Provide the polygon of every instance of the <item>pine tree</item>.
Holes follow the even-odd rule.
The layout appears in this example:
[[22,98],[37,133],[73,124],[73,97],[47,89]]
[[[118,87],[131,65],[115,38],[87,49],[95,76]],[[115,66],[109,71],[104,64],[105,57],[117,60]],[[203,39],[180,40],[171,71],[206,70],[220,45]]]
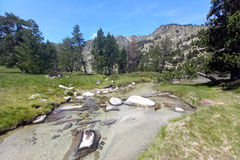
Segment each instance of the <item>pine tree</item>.
[[58,53],[58,66],[60,70],[69,72],[73,72],[75,69],[76,63],[78,63],[76,58],[76,54],[73,43],[72,38],[66,37],[68,38],[63,39],[62,44],[60,46],[60,51]]
[[94,40],[92,44],[92,48],[91,52],[92,58],[92,64],[93,68],[96,72],[97,73],[103,74],[104,72],[105,65],[106,63],[106,59],[104,57],[104,53],[105,39],[106,39],[104,35],[104,33],[101,28],[100,28],[97,33],[97,36]]
[[73,29],[72,36],[73,34],[72,40],[73,38],[73,44],[75,48],[75,52],[77,53],[77,57],[76,57],[78,62],[82,65],[83,65],[84,71],[86,75],[87,73],[86,61],[84,59],[82,52],[84,45],[85,42],[84,41],[82,33],[81,34],[79,25],[75,25]]
[[113,72],[113,68],[114,66],[117,62],[117,60],[119,52],[119,48],[117,43],[114,37],[114,36],[109,33],[108,33],[105,40],[104,51],[104,56],[106,64],[105,63],[106,70],[108,75],[111,75]]
[[119,73],[126,73],[127,69],[127,52],[125,48],[123,48],[119,51],[118,60],[117,58],[118,64],[118,69]]
[[213,53],[212,58],[210,62],[210,68],[215,71],[217,71],[221,73],[230,71],[231,75],[231,80],[240,79],[240,34],[239,36],[240,30],[240,0],[212,0],[211,2],[212,6],[207,17],[208,22],[207,23],[208,29],[205,31],[201,31],[199,35],[200,38],[199,45],[206,47],[206,51]]
[[32,25],[32,29],[24,30],[23,38],[23,41],[19,43],[19,46],[16,46],[17,55],[16,53],[17,61],[17,67],[22,71],[28,73],[44,73],[49,72],[49,71],[53,66],[54,61],[55,59],[56,51],[49,41],[48,40],[46,44],[42,42],[43,38],[40,31],[39,32],[38,25],[33,21],[31,21]]

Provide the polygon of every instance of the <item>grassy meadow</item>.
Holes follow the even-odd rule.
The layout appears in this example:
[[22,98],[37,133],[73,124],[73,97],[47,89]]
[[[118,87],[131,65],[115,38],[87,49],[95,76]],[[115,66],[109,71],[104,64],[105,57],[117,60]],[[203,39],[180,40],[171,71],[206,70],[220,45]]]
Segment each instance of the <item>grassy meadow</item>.
[[[139,156],[138,160],[149,159],[147,160],[166,159],[170,160],[181,159],[219,159],[223,160],[228,159],[240,159],[240,94],[240,90],[236,89],[232,91],[222,91],[219,87],[208,84],[184,85],[163,85],[163,84],[156,87],[157,90],[168,91],[180,96],[185,101],[199,107],[196,111],[180,118],[173,120],[159,132],[152,145],[143,153]],[[208,99],[217,102],[223,102],[225,105],[201,106],[199,102],[202,99]]]
[[[39,115],[47,113],[52,110],[52,103],[58,104],[64,101],[64,89],[59,88],[58,85],[64,85],[68,87],[72,86],[76,89],[92,89],[97,87],[101,87],[112,83],[111,80],[114,80],[118,86],[133,82],[142,82],[149,81],[148,78],[154,75],[150,73],[138,73],[124,74],[116,76],[112,76],[108,77],[103,75],[85,75],[79,72],[73,73],[63,73],[63,78],[56,78],[52,79],[44,77],[47,75],[38,75],[21,73],[16,67],[11,69],[0,66],[0,132],[13,128],[22,123],[30,121],[35,117]],[[35,94],[41,94],[40,96],[33,100],[28,99]],[[96,84],[97,80],[101,80],[101,84],[99,85]],[[106,78],[109,78],[109,81],[105,81]],[[42,101],[43,98],[47,101]]]

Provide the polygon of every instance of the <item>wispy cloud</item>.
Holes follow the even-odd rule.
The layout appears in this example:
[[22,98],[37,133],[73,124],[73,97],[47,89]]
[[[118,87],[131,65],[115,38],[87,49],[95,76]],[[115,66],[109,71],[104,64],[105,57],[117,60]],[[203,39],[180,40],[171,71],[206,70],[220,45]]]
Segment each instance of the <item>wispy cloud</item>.
[[93,33],[90,38],[90,39],[94,39],[97,35],[97,33]]

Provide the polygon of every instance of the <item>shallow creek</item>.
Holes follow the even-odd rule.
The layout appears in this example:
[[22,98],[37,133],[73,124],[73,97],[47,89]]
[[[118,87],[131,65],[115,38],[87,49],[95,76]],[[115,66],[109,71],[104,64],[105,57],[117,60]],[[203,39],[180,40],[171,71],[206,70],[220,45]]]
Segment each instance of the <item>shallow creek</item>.
[[[28,125],[9,132],[1,137],[3,140],[0,144],[0,160],[37,160],[41,159],[46,160],[76,159],[75,155],[77,151],[74,147],[74,143],[78,143],[76,137],[77,131],[92,130],[99,132],[101,136],[96,151],[92,152],[81,158],[81,159],[92,160],[98,159],[105,160],[129,160],[136,159],[138,155],[142,152],[151,144],[159,130],[163,126],[171,119],[176,118],[192,110],[190,106],[182,102],[179,98],[174,96],[156,95],[157,92],[152,89],[154,83],[144,83],[135,85],[135,88],[126,93],[124,92],[117,92],[105,95],[98,96],[94,98],[70,102],[63,105],[58,108],[51,114],[47,118],[44,123],[32,125]],[[138,95],[147,97],[160,105],[162,109],[155,110],[154,108],[140,107],[124,105],[118,106],[120,111],[114,111],[104,112],[105,109],[100,107],[100,102],[102,98],[109,98],[113,96],[124,100],[133,95]],[[86,110],[64,110],[61,108],[68,106],[75,106],[82,105],[86,104],[90,107]],[[181,107],[186,109],[184,113],[175,112],[173,107]]]

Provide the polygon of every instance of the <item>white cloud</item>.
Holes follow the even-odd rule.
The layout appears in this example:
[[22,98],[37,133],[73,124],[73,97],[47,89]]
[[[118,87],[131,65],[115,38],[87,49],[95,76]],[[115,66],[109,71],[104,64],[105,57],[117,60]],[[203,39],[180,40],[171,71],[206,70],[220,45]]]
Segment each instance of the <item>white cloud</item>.
[[93,33],[90,38],[90,39],[94,39],[97,35],[97,33]]

